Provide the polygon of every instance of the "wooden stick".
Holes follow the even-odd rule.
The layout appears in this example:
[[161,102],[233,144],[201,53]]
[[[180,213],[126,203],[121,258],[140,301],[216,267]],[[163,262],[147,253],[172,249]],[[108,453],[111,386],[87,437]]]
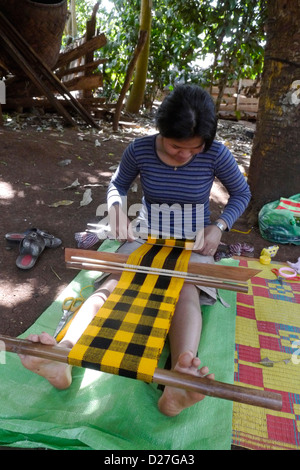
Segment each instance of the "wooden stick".
[[[207,263],[201,263],[189,261],[188,266],[188,273],[201,275],[205,276],[209,276],[213,278],[221,278],[225,280],[230,280],[238,282],[246,282],[261,271],[260,270],[235,266],[230,266]],[[67,248],[65,253],[66,259],[70,260],[70,256],[85,256],[92,260],[96,259],[99,260],[114,261],[124,263],[128,262],[129,255],[116,252],[105,252],[88,250],[72,249]]]
[[[39,89],[45,93],[47,97],[71,125],[75,125],[71,117],[63,107],[61,103],[54,96],[46,83],[40,79],[39,74],[49,84],[53,86],[60,95],[71,104],[75,111],[79,113],[87,123],[98,129],[98,124],[94,121],[92,117],[72,95],[62,82],[52,72],[45,63],[24,39],[4,15],[0,11],[0,25],[1,35],[4,40],[10,54],[27,75]],[[38,73],[34,72],[37,68]]]
[[107,44],[107,40],[104,33],[101,33],[90,40],[78,46],[67,51],[61,53],[58,60],[56,64],[56,68],[60,68],[69,64],[70,63],[92,51],[98,50]]
[[[228,280],[226,281],[246,282],[260,272],[260,270],[248,268],[231,266],[202,263],[196,263],[190,261],[188,265],[188,273],[197,274],[205,276],[210,276],[214,278],[220,278]],[[73,256],[79,256],[88,258],[92,262],[95,260],[113,261],[114,262],[127,263],[129,255],[116,252],[116,253],[87,250],[70,248],[65,248],[65,261],[69,262]]]
[[[161,385],[170,386],[200,393],[204,395],[223,399],[279,411],[282,409],[282,398],[280,394],[223,383],[204,377],[203,378],[177,372],[156,368],[153,377],[153,382]],[[70,349],[57,346],[48,346],[22,339],[14,338],[0,334],[0,350],[18,354],[33,356],[64,363],[68,363],[68,357]]]
[[122,272],[129,272],[146,274],[159,275],[170,277],[183,278],[187,283],[195,285],[196,284],[210,287],[214,287],[226,290],[230,290],[242,292],[248,292],[248,286],[231,283],[226,280],[195,275],[178,271],[174,271],[148,267],[144,266],[109,262],[95,260],[94,262],[86,261],[87,262],[78,260],[79,257],[73,257],[74,261],[70,261],[66,263],[67,267],[75,269],[97,270],[100,271],[122,274]]
[[[0,28],[1,35],[3,42],[3,46],[20,67],[26,74],[38,89],[46,96],[53,106],[64,118],[67,122],[73,126],[75,123],[70,115],[64,108],[60,102],[56,99],[47,85],[41,81],[39,77],[36,73],[32,66],[25,60],[18,50],[1,29]],[[0,18],[2,21],[2,15],[0,11]]]
[[126,74],[124,83],[123,85],[117,102],[113,120],[113,131],[117,131],[119,127],[119,121],[124,99],[128,90],[130,86],[130,82],[139,56],[143,49],[146,43],[148,32],[146,31],[140,31],[137,45],[136,46],[132,57],[129,63]]
[[[219,283],[215,281],[203,281],[187,279],[184,281],[189,284],[196,285],[200,285],[204,287],[210,287],[239,292],[246,293],[248,292],[248,287],[246,286],[235,284],[225,283]],[[67,267],[72,269],[76,269],[83,270],[81,269],[99,271],[99,267],[99,265],[94,265],[91,263],[67,263]],[[103,272],[122,274],[123,271],[118,268],[104,267],[100,271]],[[138,272],[133,270],[125,270],[132,272]]]
[[94,71],[98,66],[99,65],[104,63],[108,60],[106,59],[98,59],[98,60],[75,67],[73,67],[69,69],[62,69],[54,73],[60,79],[67,75],[70,75],[75,74],[89,70]]
[[248,388],[241,386],[233,385],[213,380],[206,377],[198,377],[172,371],[156,368],[153,378],[153,382],[163,385],[187,390],[200,393],[206,396],[228,400],[254,406],[280,411],[282,408],[282,396],[278,393]]
[[[208,276],[204,277],[197,274],[193,274],[176,270],[171,270],[167,269],[148,266],[140,265],[133,265],[126,263],[121,263],[112,261],[108,262],[101,260],[94,260],[93,263],[100,266],[106,265],[107,267],[111,266],[121,268],[122,270],[129,269],[134,271],[138,271],[140,270],[147,273],[151,274],[160,275],[171,276],[183,278],[191,278],[199,281],[202,280],[212,279],[217,280],[221,282],[225,282],[228,280],[213,278]],[[90,262],[89,258],[72,256],[71,261],[86,263],[84,262]]]

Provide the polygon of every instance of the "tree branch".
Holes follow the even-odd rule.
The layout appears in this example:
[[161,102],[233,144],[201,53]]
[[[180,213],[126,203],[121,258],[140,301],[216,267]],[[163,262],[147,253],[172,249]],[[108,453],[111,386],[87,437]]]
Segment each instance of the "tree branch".
[[117,102],[116,109],[114,114],[113,125],[113,130],[116,131],[118,130],[119,119],[123,103],[126,93],[129,89],[130,83],[135,67],[139,55],[142,51],[147,39],[148,32],[144,30],[140,30],[139,36],[137,44],[127,70],[126,77]]

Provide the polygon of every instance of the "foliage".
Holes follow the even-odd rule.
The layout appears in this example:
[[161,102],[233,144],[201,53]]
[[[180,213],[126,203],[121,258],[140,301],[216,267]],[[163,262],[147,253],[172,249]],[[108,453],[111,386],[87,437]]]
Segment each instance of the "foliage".
[[[229,82],[239,78],[254,78],[262,72],[264,47],[264,28],[266,9],[265,0],[153,0],[153,12],[150,53],[148,68],[148,78],[145,93],[145,104],[150,106],[158,91],[173,87],[176,82],[181,81],[197,82],[205,86],[213,83],[225,81]],[[109,43],[98,53],[108,59],[104,69],[104,93],[110,102],[118,98],[124,79],[127,66],[137,41],[141,0],[115,0],[111,12],[107,13],[104,8],[100,8],[97,17],[97,23],[100,30],[106,34]],[[83,35],[86,21],[91,14],[94,3],[82,0],[76,0],[76,11],[79,35]],[[203,65],[203,60],[209,57],[213,59],[209,67]]]
[[125,78],[127,67],[136,44],[138,36],[139,26],[140,1],[136,2],[129,2],[125,0],[118,0],[114,2],[114,7],[110,14],[105,13],[102,17],[98,18],[100,24],[100,28],[108,38],[107,45],[99,52],[108,60],[104,67],[104,94],[110,102],[117,100]]
[[175,14],[180,15],[185,25],[193,28],[202,39],[201,53],[203,57],[213,53],[214,58],[212,67],[208,71],[207,77],[212,81],[218,82],[226,74],[228,81],[240,78],[254,78],[262,71],[263,63],[264,24],[266,19],[266,7],[265,0],[219,0],[215,1],[209,0],[170,0]]

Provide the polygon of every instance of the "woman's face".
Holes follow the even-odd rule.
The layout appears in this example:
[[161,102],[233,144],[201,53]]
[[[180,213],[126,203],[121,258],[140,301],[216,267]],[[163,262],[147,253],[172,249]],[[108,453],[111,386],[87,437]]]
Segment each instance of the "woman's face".
[[183,164],[189,161],[194,155],[203,151],[205,146],[204,140],[200,137],[195,137],[187,139],[181,140],[175,139],[162,137],[162,145],[165,152],[171,159],[178,164]]

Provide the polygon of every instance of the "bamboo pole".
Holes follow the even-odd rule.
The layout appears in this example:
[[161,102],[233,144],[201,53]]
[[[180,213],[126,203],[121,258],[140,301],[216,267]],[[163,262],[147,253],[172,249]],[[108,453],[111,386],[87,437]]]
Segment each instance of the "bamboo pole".
[[[280,394],[223,383],[204,377],[203,378],[177,372],[156,368],[153,377],[153,382],[159,384],[183,389],[196,392],[204,395],[223,399],[274,410],[279,412],[282,407],[282,398]],[[14,338],[4,335],[0,335],[0,350],[17,354],[28,355],[63,363],[68,363],[68,357],[70,349],[57,346],[49,346],[38,343],[34,343],[25,339]]]
[[[240,282],[242,283],[247,281],[260,272],[260,270],[256,269],[233,266],[220,265],[204,263],[196,263],[190,261],[188,265],[188,273],[212,277],[213,278],[221,278],[227,281]],[[108,262],[112,261],[122,263],[127,263],[129,255],[116,252],[116,253],[87,250],[71,248],[65,248],[65,261],[70,263],[72,257],[76,256],[88,258],[92,264],[96,260],[103,260]]]
[[165,269],[161,269],[153,268],[141,265],[135,266],[128,264],[128,255],[118,253],[100,252],[85,250],[66,248],[65,255],[66,266],[73,269],[81,269],[101,271],[121,274],[124,271],[154,274],[157,275],[169,275],[184,278],[187,283],[246,293],[248,292],[248,280],[261,271],[255,269],[243,268],[203,263],[189,263],[187,272],[183,272]]
[[184,279],[186,283],[211,287],[240,292],[248,292],[248,285],[240,285],[220,279],[201,276],[178,271],[171,271],[160,269],[156,269],[138,265],[137,266],[133,265],[118,263],[99,261],[95,260],[94,262],[87,260],[78,260],[77,257],[73,257],[74,261],[70,261],[66,263],[67,267],[74,269],[98,270],[106,272],[121,274],[124,272],[129,272],[154,275],[180,278]]

